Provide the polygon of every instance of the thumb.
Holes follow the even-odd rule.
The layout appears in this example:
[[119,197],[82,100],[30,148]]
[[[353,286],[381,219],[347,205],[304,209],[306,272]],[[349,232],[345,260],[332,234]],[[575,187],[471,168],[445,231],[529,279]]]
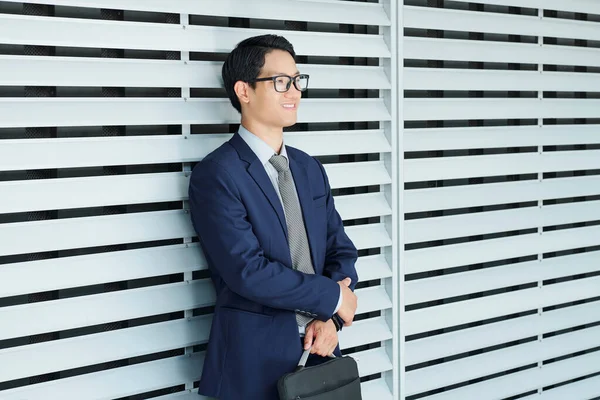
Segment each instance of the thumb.
[[349,287],[352,281],[351,282],[351,278],[348,277],[346,278],[341,282],[344,284],[348,287]]
[[310,326],[308,326],[305,333],[304,344],[304,350],[309,350],[313,343],[313,328],[311,324]]

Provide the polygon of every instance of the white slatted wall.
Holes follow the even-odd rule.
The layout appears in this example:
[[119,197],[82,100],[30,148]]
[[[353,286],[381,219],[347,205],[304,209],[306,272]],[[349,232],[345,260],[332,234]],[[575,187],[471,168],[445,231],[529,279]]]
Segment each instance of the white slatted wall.
[[201,369],[214,295],[186,210],[187,173],[193,164],[229,137],[238,117],[223,96],[219,74],[224,55],[242,38],[274,30],[287,36],[297,48],[302,71],[311,73],[311,88],[300,109],[300,124],[286,135],[287,142],[319,157],[325,163],[347,231],[360,250],[359,321],[341,335],[342,348],[359,360],[365,399],[450,400],[590,400],[600,398],[600,143],[600,3],[595,0],[415,0],[348,1],[340,0],[88,0],[37,1],[38,5],[0,0],[0,399],[196,399],[192,389]]
[[0,0],[0,400],[32,399],[65,400],[99,399],[197,399],[193,385],[199,378],[210,325],[214,292],[186,210],[188,176],[193,164],[228,139],[240,120],[221,89],[220,66],[226,55],[243,38],[269,32],[283,34],[295,45],[301,70],[311,75],[311,88],[300,109],[300,124],[286,135],[286,142],[322,159],[349,235],[359,249],[359,320],[340,335],[341,348],[358,360],[365,399],[391,399],[398,389],[395,299],[396,231],[397,184],[395,122],[395,51],[395,3],[374,1],[232,0],[37,0],[35,4]]
[[402,362],[406,367],[405,384],[402,390],[407,399],[441,400],[494,399],[585,400],[600,399],[600,136],[600,2],[593,0],[481,0],[477,1],[405,0],[402,15],[404,34],[402,49],[404,64],[400,80],[404,90],[403,108],[404,192],[402,206],[405,217],[403,232],[403,300],[407,308],[401,319],[405,340]]

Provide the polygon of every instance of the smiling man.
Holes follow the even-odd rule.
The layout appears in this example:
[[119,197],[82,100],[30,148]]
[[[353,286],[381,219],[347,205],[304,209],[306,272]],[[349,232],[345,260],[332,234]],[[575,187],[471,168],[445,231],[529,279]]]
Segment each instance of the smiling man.
[[351,324],[358,305],[353,291],[358,279],[355,268],[357,251],[345,232],[341,219],[335,208],[327,175],[318,160],[297,149],[284,145],[283,128],[295,125],[302,92],[308,88],[309,76],[298,71],[293,46],[282,36],[264,35],[244,40],[230,53],[222,69],[224,85],[232,104],[241,114],[241,125],[232,138],[197,164],[192,173],[189,191],[192,220],[209,267],[216,291],[217,299],[199,390],[200,394],[221,399],[278,399],[277,381],[283,374],[293,371],[304,349],[312,348],[307,367],[326,361],[331,354],[340,355],[337,332],[345,325]]

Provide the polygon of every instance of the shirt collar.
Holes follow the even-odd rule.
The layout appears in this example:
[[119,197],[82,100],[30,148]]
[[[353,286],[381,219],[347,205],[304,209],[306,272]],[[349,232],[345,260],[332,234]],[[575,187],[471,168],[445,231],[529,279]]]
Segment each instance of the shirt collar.
[[[264,141],[249,131],[240,124],[238,132],[241,137],[256,155],[263,165],[267,165],[270,159],[275,153],[273,149]],[[283,142],[280,154],[283,156],[289,161],[285,144]]]

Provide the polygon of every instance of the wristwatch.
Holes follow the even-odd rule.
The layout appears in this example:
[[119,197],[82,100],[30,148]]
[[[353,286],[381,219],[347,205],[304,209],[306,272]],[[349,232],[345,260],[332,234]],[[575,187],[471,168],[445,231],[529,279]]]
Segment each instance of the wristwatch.
[[332,321],[333,321],[337,331],[341,331],[345,322],[337,313],[332,316]]

